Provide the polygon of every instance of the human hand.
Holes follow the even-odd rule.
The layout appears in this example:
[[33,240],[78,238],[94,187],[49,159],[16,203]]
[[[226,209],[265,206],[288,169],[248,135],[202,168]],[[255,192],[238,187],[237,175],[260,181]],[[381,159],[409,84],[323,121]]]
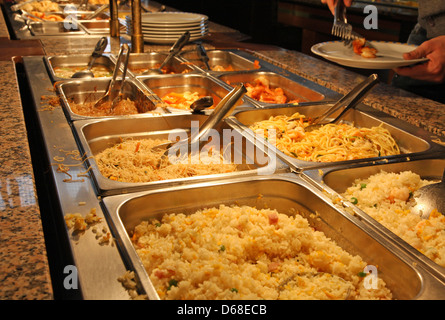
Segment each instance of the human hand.
[[400,75],[410,77],[415,79],[433,82],[437,83],[441,83],[445,81],[445,36],[440,36],[424,42],[414,50],[403,55],[403,58],[407,60],[424,58],[425,57],[430,60],[422,64],[412,66],[395,68],[395,72]]
[[343,1],[346,7],[350,7],[352,5],[352,1],[354,0],[321,0],[322,3],[327,4],[329,8],[333,15],[334,15],[335,11],[335,6],[337,1]]

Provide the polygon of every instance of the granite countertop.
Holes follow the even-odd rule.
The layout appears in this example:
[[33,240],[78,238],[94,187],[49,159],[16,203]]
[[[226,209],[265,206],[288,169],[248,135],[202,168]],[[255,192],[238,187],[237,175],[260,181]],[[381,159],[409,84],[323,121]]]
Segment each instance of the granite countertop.
[[[53,294],[39,208],[37,201],[32,167],[24,119],[13,61],[0,61],[0,90],[2,98],[0,102],[0,139],[3,150],[1,157],[0,180],[0,299],[53,299]],[[240,42],[232,45],[233,49],[243,49],[265,60],[342,94],[348,91],[359,82],[365,77],[317,58],[310,57],[301,53],[268,46],[258,46],[247,43]],[[379,84],[364,102],[372,107],[424,129],[436,135],[440,140],[445,141],[445,105],[396,89],[385,84]],[[46,55],[55,55],[85,53],[90,53],[98,38],[90,38],[80,42],[73,39],[47,39],[41,40]],[[209,49],[228,46],[223,36],[221,41],[215,41],[218,32],[222,35],[230,34],[242,37],[232,30],[211,25],[212,36],[203,43]],[[121,41],[129,41],[124,37],[111,39],[108,52],[117,53]],[[170,46],[145,44],[144,52],[168,50]],[[5,22],[0,19],[0,32]]]
[[14,66],[12,62],[6,61],[0,61],[0,94],[2,98],[0,104],[0,144],[3,150],[0,157],[0,296],[0,300],[13,299],[40,300],[52,298],[51,281],[39,208],[37,201],[32,167],[23,112],[19,94]]

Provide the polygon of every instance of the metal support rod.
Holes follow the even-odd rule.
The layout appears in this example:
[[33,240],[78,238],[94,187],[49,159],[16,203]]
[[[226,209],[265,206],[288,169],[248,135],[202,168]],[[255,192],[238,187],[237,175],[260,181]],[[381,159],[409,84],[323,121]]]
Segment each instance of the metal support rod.
[[120,35],[119,25],[118,14],[118,5],[117,0],[109,0],[110,14],[110,37],[119,37]]
[[131,51],[134,53],[144,53],[144,44],[142,31],[141,18],[141,10],[142,8],[140,0],[131,0],[131,10],[132,14],[131,23]]

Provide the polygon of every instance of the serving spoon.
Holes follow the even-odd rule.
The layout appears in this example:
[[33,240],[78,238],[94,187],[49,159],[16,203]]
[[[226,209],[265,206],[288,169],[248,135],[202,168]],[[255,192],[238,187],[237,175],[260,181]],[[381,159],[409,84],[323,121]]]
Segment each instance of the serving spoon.
[[195,100],[190,106],[191,111],[192,109],[192,113],[199,113],[204,110],[210,107],[214,104],[214,101],[212,96],[205,96]]
[[[354,107],[363,100],[370,91],[378,82],[378,77],[376,74],[372,74],[365,80],[355,87],[348,93],[336,102],[332,107],[327,110],[321,115],[315,118],[313,122],[307,127],[303,129],[306,131],[312,131],[318,129],[322,126],[331,123],[335,123],[339,121],[347,111]],[[342,111],[335,119],[325,122],[326,119],[341,108],[345,108]]]
[[172,58],[176,56],[189,41],[190,37],[190,32],[186,31],[179,37],[170,49],[168,55],[161,64],[159,68],[155,68],[147,70],[146,71],[141,74],[143,75],[156,75],[163,74],[162,69]]
[[102,55],[108,43],[108,41],[106,37],[102,37],[97,43],[94,49],[89,63],[87,69],[80,71],[77,72],[72,75],[72,78],[93,78],[94,76],[93,71],[92,73],[91,69],[93,66],[96,59]]
[[441,181],[437,183],[430,184],[422,187],[413,193],[413,196],[417,204],[411,209],[411,212],[417,214],[424,219],[428,219],[431,212],[435,209],[442,214],[445,214],[445,168],[444,170]]

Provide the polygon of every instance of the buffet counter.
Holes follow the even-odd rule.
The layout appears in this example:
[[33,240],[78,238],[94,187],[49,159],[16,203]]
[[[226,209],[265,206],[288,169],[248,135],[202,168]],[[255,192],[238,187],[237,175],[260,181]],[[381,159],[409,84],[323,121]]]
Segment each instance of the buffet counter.
[[[125,254],[114,241],[99,242],[97,236],[91,232],[79,235],[66,228],[63,215],[96,210],[97,217],[101,219],[105,235],[108,231],[119,232],[118,227],[108,224],[101,195],[96,195],[97,185],[84,176],[79,182],[66,183],[64,175],[55,169],[54,162],[78,147],[78,141],[73,138],[73,132],[77,129],[66,121],[66,114],[58,105],[51,102],[56,93],[42,56],[34,55],[0,62],[1,118],[1,139],[4,151],[1,157],[0,242],[0,299],[52,299],[60,296],[87,299],[127,299],[134,298],[118,279],[124,276],[127,270],[141,267],[127,264],[134,261],[132,257],[121,258]],[[291,74],[323,93],[325,100],[333,101],[349,91],[360,82],[364,80],[363,76],[327,62],[301,53],[271,46],[253,44],[243,41],[248,38],[234,30],[210,22],[210,31],[202,43],[208,49],[235,50],[262,61],[271,70],[278,69],[284,74]],[[426,135],[439,146],[445,141],[445,105],[394,88],[381,82],[364,101],[365,107],[409,124],[413,135]],[[83,38],[81,43],[74,38],[41,38],[40,42],[46,56],[89,54],[99,38]],[[424,272],[427,286],[432,291],[419,295],[424,298],[435,298],[443,289],[435,281],[442,273],[426,263]],[[109,38],[109,45],[104,53],[116,56],[122,43],[129,42],[128,36],[122,34],[120,38]],[[171,46],[145,43],[144,52],[167,51]],[[19,79],[16,74],[16,61],[18,61],[20,75],[26,75],[25,84],[26,92],[20,96]],[[400,256],[411,262],[412,254],[405,254],[396,244],[393,249]],[[71,286],[65,282],[71,276],[79,280],[79,288]],[[82,172],[83,168],[70,170],[73,176]],[[31,159],[31,154],[36,157],[40,154],[45,160]],[[78,164],[78,159],[73,159],[64,164]],[[150,1],[150,8],[156,8],[160,4]],[[0,31],[4,26],[4,21],[0,21]],[[55,263],[49,260],[59,258],[59,262]],[[24,113],[28,120],[36,123],[26,123]],[[443,158],[443,151],[439,151],[438,156]],[[76,274],[70,267],[75,264]],[[416,297],[415,291],[408,298]],[[189,45],[184,50],[195,48]],[[68,249],[63,255],[55,256]],[[39,200],[46,204],[39,206]],[[34,165],[44,165],[37,169]],[[35,139],[41,142],[34,145]],[[384,236],[376,233],[377,238]],[[283,177],[283,185],[287,178]]]

